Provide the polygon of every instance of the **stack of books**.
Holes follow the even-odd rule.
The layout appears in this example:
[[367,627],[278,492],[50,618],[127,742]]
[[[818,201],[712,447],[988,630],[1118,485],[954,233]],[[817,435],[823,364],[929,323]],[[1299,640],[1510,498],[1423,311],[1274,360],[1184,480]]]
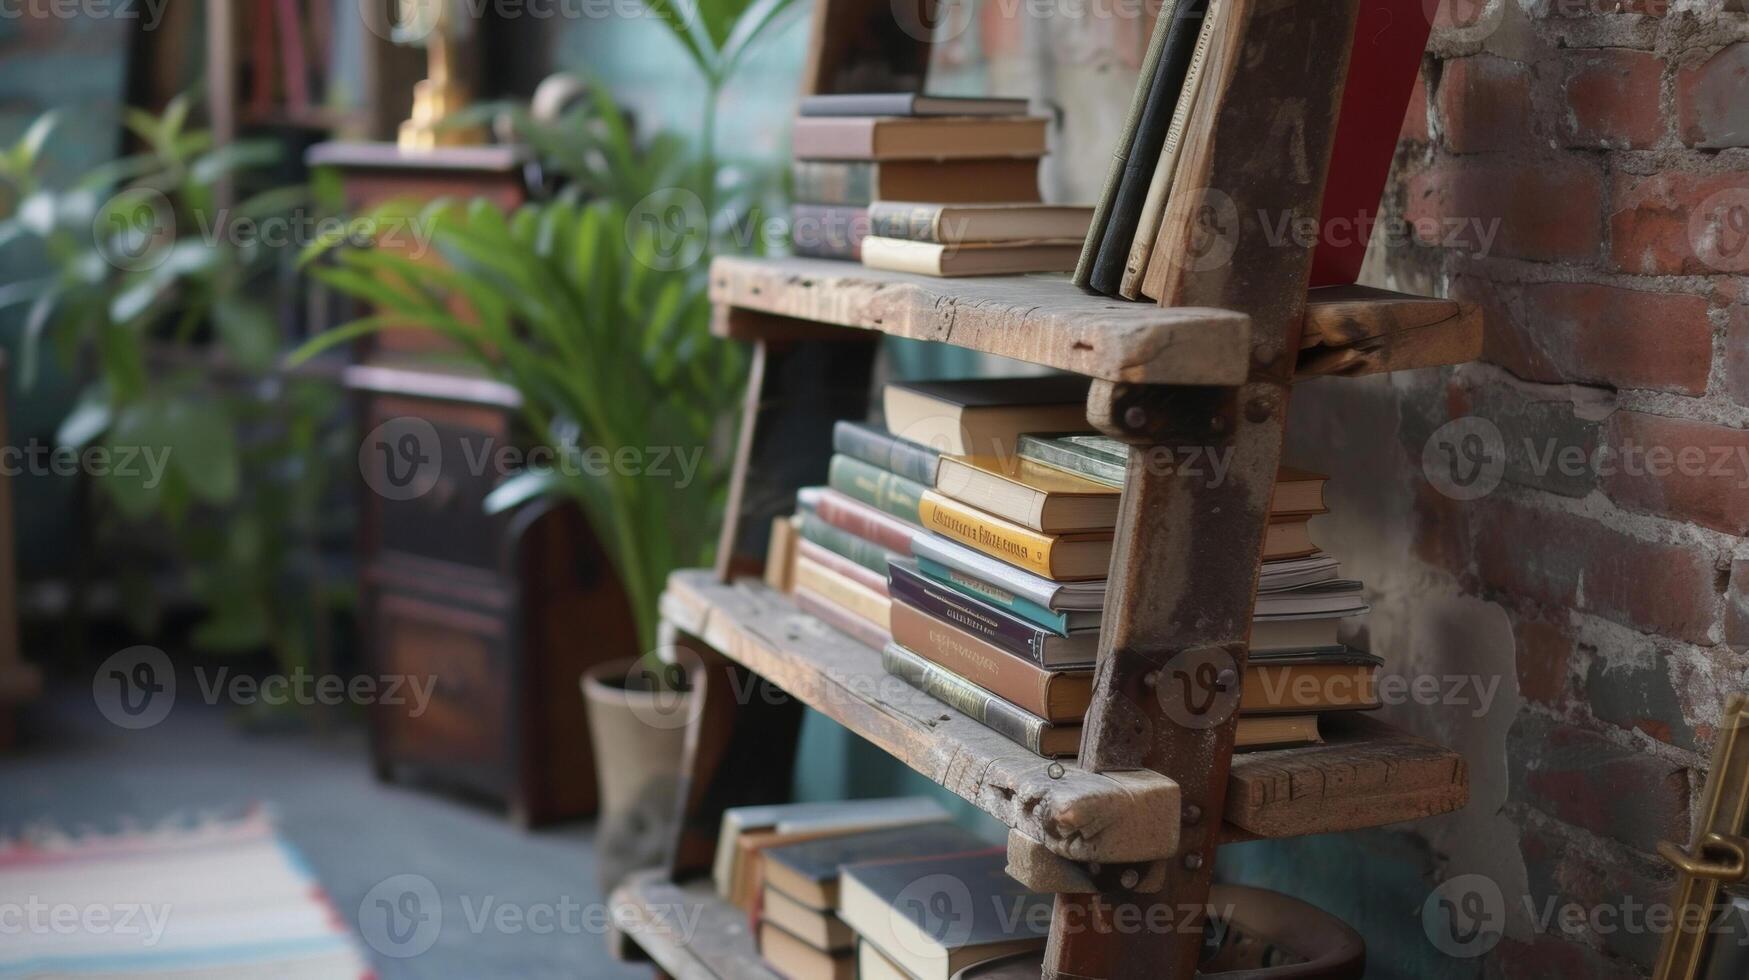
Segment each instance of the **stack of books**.
[[1092,218],[1092,208],[1047,206],[1039,203],[1037,164],[1046,150],[1046,118],[1026,116],[1026,100],[959,98],[880,93],[805,97],[793,133],[795,203],[792,207],[792,247],[798,255],[859,261],[870,267],[942,276],[1064,271],[1073,268]]
[[[948,980],[961,969],[1018,953],[1040,950],[1045,942],[1052,896],[1030,894],[1005,873],[1005,848],[992,846],[942,818],[902,826],[835,834],[764,849],[756,903],[750,911],[761,955],[774,970],[793,980]],[[859,801],[830,805],[847,814],[867,806],[878,808],[898,801]],[[744,808],[782,813],[786,807]]]
[[[1076,755],[1088,705],[1128,449],[1111,440],[1080,430],[1088,382],[1081,378],[1055,377],[888,385],[883,398],[887,428],[840,422],[828,487],[804,491],[794,578],[798,604],[880,649],[886,670],[1044,756]],[[1367,612],[1362,583],[1341,578],[1338,561],[1317,549],[1308,521],[1325,510],[1321,475],[1284,468],[1276,479],[1241,699],[1237,744],[1247,748],[1316,743],[1321,713],[1376,707],[1377,657],[1345,647],[1338,636],[1343,621]],[[1205,474],[1184,479],[1216,479],[1212,459]],[[874,573],[884,559],[884,582]]]

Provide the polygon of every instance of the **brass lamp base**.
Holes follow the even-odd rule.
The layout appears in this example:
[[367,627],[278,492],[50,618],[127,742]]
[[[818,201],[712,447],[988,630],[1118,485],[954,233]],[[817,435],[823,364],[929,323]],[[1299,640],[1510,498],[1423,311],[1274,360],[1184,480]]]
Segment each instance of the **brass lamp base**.
[[485,128],[476,125],[464,126],[443,125],[453,114],[468,104],[468,92],[456,82],[428,78],[415,83],[412,116],[399,126],[397,144],[402,150],[430,150],[438,147],[480,145],[486,142]]

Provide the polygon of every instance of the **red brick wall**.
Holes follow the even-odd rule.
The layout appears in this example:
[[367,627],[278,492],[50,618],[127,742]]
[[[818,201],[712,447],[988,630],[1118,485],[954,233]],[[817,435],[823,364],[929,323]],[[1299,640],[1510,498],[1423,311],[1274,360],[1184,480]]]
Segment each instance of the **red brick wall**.
[[[1432,850],[1428,885],[1477,872],[1500,884],[1510,924],[1479,975],[1641,976],[1658,950],[1657,929],[1595,920],[1567,929],[1535,918],[1552,903],[1588,911],[1667,901],[1669,875],[1652,853],[1659,839],[1686,841],[1723,698],[1749,680],[1749,227],[1749,19],[1740,0],[1445,0],[1386,196],[1390,214],[1414,223],[1407,243],[1373,249],[1368,276],[1399,288],[1471,298],[1489,312],[1484,364],[1370,382],[1321,382],[1298,393],[1290,457],[1337,472],[1331,546],[1379,591],[1374,652],[1437,670],[1509,671],[1517,692],[1475,722],[1441,716],[1447,708],[1395,712],[1396,720],[1454,741],[1467,752],[1476,782],[1475,804],[1450,827],[1416,828]],[[1499,486],[1473,500],[1443,492],[1429,471],[1446,461],[1440,427],[1464,417],[1484,419]],[[1460,650],[1408,625],[1441,606],[1476,602],[1504,622],[1497,639]],[[1363,434],[1394,429],[1400,452],[1354,468]]]

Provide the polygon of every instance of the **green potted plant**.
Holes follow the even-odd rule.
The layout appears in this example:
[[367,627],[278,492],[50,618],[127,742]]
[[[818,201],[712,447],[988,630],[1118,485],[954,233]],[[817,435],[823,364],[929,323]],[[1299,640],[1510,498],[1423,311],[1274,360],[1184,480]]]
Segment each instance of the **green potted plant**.
[[[20,392],[32,392],[48,355],[82,383],[78,398],[57,432],[58,448],[114,463],[81,475],[91,486],[86,547],[101,551],[134,631],[155,637],[164,592],[192,601],[200,613],[189,640],[201,651],[232,655],[268,650],[282,673],[310,668],[322,643],[326,609],[336,598],[320,576],[317,544],[326,529],[322,495],[346,435],[331,424],[339,398],[331,383],[284,373],[278,366],[279,330],[271,304],[274,282],[296,253],[277,242],[280,226],[290,229],[317,197],[306,185],[278,186],[263,171],[278,159],[277,145],[244,141],[218,147],[209,132],[187,125],[192,103],[179,96],[158,116],[130,109],[124,123],[144,149],[65,181],[44,154],[56,129],[56,114],[41,116],[14,145],[0,152],[0,243],[30,252],[43,273],[0,285],[0,305],[23,308],[17,360]],[[258,191],[227,208],[216,188],[227,180]]]
[[643,654],[593,670],[583,680],[603,799],[598,845],[606,887],[628,871],[659,862],[670,837],[680,757],[691,712],[682,677],[658,653],[658,600],[670,571],[710,562],[727,488],[736,412],[746,372],[743,350],[711,336],[706,280],[709,254],[767,185],[720,186],[714,161],[668,133],[639,146],[599,85],[578,114],[526,135],[571,177],[569,191],[506,215],[484,201],[388,205],[378,219],[417,207],[441,263],[414,263],[385,251],[354,247],[314,250],[308,258],[325,255],[314,274],[374,308],[373,314],[311,341],[300,358],[372,331],[405,328],[434,330],[460,345],[470,360],[520,391],[526,431],[552,451],[556,464],[511,475],[487,499],[489,508],[511,508],[540,495],[557,494],[577,501],[600,537],[631,601]]

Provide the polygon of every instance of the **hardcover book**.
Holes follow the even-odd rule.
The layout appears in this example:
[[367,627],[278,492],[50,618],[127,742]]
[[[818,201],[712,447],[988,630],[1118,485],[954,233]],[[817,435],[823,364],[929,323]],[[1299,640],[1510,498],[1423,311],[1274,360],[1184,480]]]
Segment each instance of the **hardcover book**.
[[799,115],[810,116],[1023,116],[1027,109],[1027,100],[1023,98],[1008,98],[941,96],[909,92],[810,95],[800,100]]
[[1094,262],[1090,286],[1096,291],[1113,296],[1118,291],[1151,180],[1202,23],[1209,0],[1178,0],[1162,53],[1159,59]]
[[817,117],[798,117],[792,131],[792,148],[795,158],[811,160],[945,160],[949,159],[1038,158],[1047,151],[1045,117]]
[[[1121,488],[1127,480],[1127,446],[1105,437],[1075,432],[1071,433],[1027,433],[1018,437],[1019,456],[1114,488]],[[1270,506],[1271,516],[1320,514],[1326,512],[1324,492],[1328,476],[1283,465],[1278,471]],[[1208,471],[1209,478],[1215,477],[1211,461],[1170,459],[1161,462],[1177,465],[1183,463]]]
[[1301,715],[1279,715],[1247,716],[1239,718],[1235,728],[1235,749],[1279,748],[1323,742],[1318,728],[1319,716],[1315,714]]
[[862,206],[881,200],[917,201],[924,200],[948,203],[1039,202],[1037,159],[1010,158],[939,161],[831,161],[797,160],[792,162],[792,192],[795,200],[811,203]]
[[1243,714],[1299,714],[1339,710],[1364,710],[1379,707],[1375,677],[1384,662],[1376,656],[1347,647],[1295,653],[1258,653],[1249,658],[1242,689],[1240,709]]
[[788,848],[772,848],[767,852],[765,871],[766,883],[760,900],[758,913],[760,921],[774,925],[818,951],[836,954],[851,952],[856,944],[856,934],[829,909],[824,910],[813,908],[791,897],[771,884],[770,880],[777,866],[771,855]]
[[892,640],[923,658],[1048,721],[1079,723],[1091,702],[1092,670],[1064,670],[1048,671],[995,646],[951,622],[940,620],[898,599],[892,603]]
[[908,825],[946,820],[949,816],[939,803],[927,797],[913,796],[862,800],[748,805],[723,810],[712,873],[717,894],[726,900],[730,895],[730,884],[738,872],[735,843],[742,833],[775,830],[786,833],[829,828],[848,833],[867,829]]
[[1167,36],[1174,19],[1173,14],[1177,0],[1162,0],[1148,47],[1138,73],[1138,81],[1124,122],[1119,131],[1108,170],[1072,280],[1077,287],[1090,288],[1093,263],[1109,223],[1111,209],[1135,140],[1136,135]]
[[1250,648],[1254,656],[1266,652],[1294,652],[1339,647],[1340,617],[1253,619],[1250,635]]
[[852,613],[830,600],[799,586],[794,591],[792,597],[798,608],[862,645],[878,650],[891,640],[891,633]]
[[1309,287],[1350,284],[1357,280],[1408,105],[1431,29],[1431,19],[1422,0],[1366,0],[1360,6],[1333,140],[1320,217],[1321,238],[1312,255]]
[[[1099,629],[1103,614],[1097,610],[1058,612],[977,576],[932,560],[920,557],[915,559],[921,572],[935,582],[963,594],[992,604],[1055,633],[1066,635],[1072,632]],[[1005,565],[1020,575],[1020,570]]]
[[1078,206],[1056,206],[1028,203],[983,204],[979,205],[882,201],[870,205],[868,212],[869,234],[896,239],[944,244],[1037,241],[1058,239],[1079,241],[1085,236],[1092,209]]
[[856,959],[853,950],[834,953],[820,950],[789,933],[773,922],[766,921],[759,928],[759,947],[761,956],[780,973],[791,980],[856,980]]
[[833,490],[874,507],[911,524],[918,523],[918,507],[922,493],[927,489],[924,485],[850,456],[839,454],[833,456],[829,464],[828,485]]
[[798,532],[801,538],[842,556],[859,565],[884,575],[888,563],[893,559],[902,555],[826,521],[824,517],[817,513],[803,513]]
[[943,494],[991,514],[1043,533],[1109,530],[1116,526],[1121,489],[1021,457],[967,456],[945,456],[934,487]]
[[1056,724],[1025,710],[894,643],[890,643],[883,649],[882,664],[887,672],[974,719],[997,733],[1045,757],[1072,757],[1078,753],[1082,729],[1079,724]]
[[933,486],[941,456],[934,449],[900,438],[872,425],[848,421],[838,421],[833,430],[834,452],[855,458],[925,486]]
[[1047,534],[998,518],[932,490],[923,493],[919,514],[923,527],[954,539],[1030,572],[1059,581],[1102,579],[1107,577],[1113,543],[1112,532]]
[[1178,158],[1184,134],[1190,123],[1213,36],[1223,21],[1227,5],[1217,0],[1210,0],[1197,36],[1166,134],[1147,189],[1136,230],[1130,246],[1117,295],[1127,299],[1139,299],[1159,230],[1167,199],[1175,180]]
[[1088,378],[1059,374],[1031,377],[905,382],[887,384],[883,390],[883,409],[888,430],[898,436],[950,455],[1013,455],[1020,433],[1067,430],[1085,426]]
[[810,592],[823,598],[881,629],[888,629],[889,598],[803,556],[797,556],[794,572],[795,589]]
[[870,942],[859,940],[857,955],[859,980],[913,980],[905,970],[889,958]]
[[[887,551],[903,555],[909,555],[914,538],[922,535],[921,527],[862,501],[828,488],[818,499],[816,512],[820,519],[853,535],[874,543]],[[879,570],[884,576],[885,570],[883,565]]]
[[766,884],[813,910],[830,911],[838,907],[840,871],[845,865],[892,858],[961,853],[986,846],[981,839],[946,820],[846,835],[771,849],[767,854]]
[[810,541],[804,539],[798,542],[789,573],[789,580],[793,587],[794,577],[794,557],[803,557],[883,596],[888,595],[888,584],[886,579],[871,569]]
[[1074,263],[1078,241],[1068,239],[990,243],[965,243],[946,245],[870,235],[862,241],[862,262],[864,267],[938,277],[1023,274],[1067,271]]
[[1067,635],[1059,635],[985,601],[966,595],[934,582],[922,574],[915,563],[899,560],[890,565],[890,594],[940,619],[952,622],[997,647],[1047,669],[1086,667],[1093,665],[1099,640],[1098,628]]
[[1102,578],[1080,582],[1057,582],[992,557],[980,550],[941,535],[923,534],[914,539],[912,550],[917,557],[951,568],[965,576],[999,588],[1031,603],[1055,612],[1099,612],[1103,608],[1107,582]]
[[[843,870],[842,916],[865,941],[874,945],[915,980],[950,980],[953,973],[971,964],[1044,945],[1054,896],[1031,893],[1006,874],[1005,848],[997,847],[956,857],[940,857],[850,865]],[[955,882],[959,900],[941,893],[917,894],[935,881]]]

